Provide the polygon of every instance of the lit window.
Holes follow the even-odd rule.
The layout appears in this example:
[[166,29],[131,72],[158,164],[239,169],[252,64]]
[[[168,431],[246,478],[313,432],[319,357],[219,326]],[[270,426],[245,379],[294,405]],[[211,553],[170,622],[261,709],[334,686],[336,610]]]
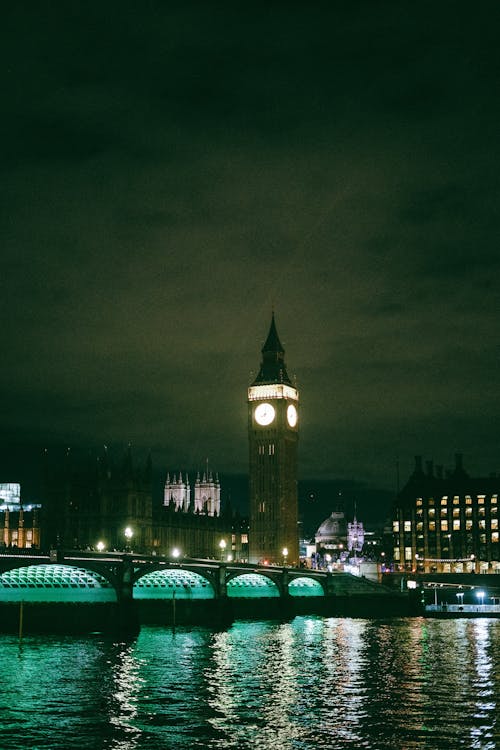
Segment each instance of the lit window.
[[459,505],[460,500],[459,496],[454,496],[453,500],[453,504],[455,505]]
[[422,506],[423,500],[422,502],[422,498],[417,498],[416,503],[417,506]]
[[428,527],[429,529],[429,531],[435,531],[436,526],[435,521],[429,521]]
[[482,533],[479,537],[480,544],[486,544],[486,534]]
[[483,519],[482,518],[479,522],[479,528],[481,529],[485,529],[486,527],[486,521]]
[[454,508],[453,511],[453,516],[454,518],[458,518],[460,515],[460,509],[458,508]]
[[411,521],[404,520],[404,531],[406,532],[410,532],[411,530]]
[[497,495],[493,495],[490,500],[491,504],[497,504]]
[[498,519],[494,518],[494,519],[492,518],[490,523],[491,527],[491,529],[498,529]]
[[398,521],[394,521],[393,524],[393,532],[398,533],[399,531],[399,523]]
[[446,520],[442,520],[441,523],[441,531],[448,531],[448,521]]
[[471,496],[467,495],[465,499],[466,505],[472,505],[472,500]]
[[466,516],[471,516],[472,514],[472,508],[469,507],[465,509],[465,512]]
[[472,528],[473,523],[472,520],[466,520],[466,530],[471,530]]
[[418,531],[422,531],[423,529],[423,524],[422,522],[418,522],[416,526],[416,530]]
[[479,495],[478,498],[478,504],[484,504],[485,500],[485,496],[483,495]]
[[429,517],[434,517],[435,515],[435,509],[429,509],[428,513]]
[[445,517],[447,516],[447,512],[448,512],[446,508],[442,508],[441,511],[441,517]]
[[485,507],[483,506],[478,509],[479,516],[485,517]]
[[441,499],[441,505],[447,505],[448,499],[448,497],[447,496],[443,496]]
[[497,530],[496,532],[492,532],[491,537],[492,544],[493,543],[498,543],[499,539],[499,533]]
[[400,549],[398,548],[394,548],[393,554],[394,560],[400,561]]
[[460,520],[453,520],[453,530],[455,531],[460,530]]
[[407,561],[412,560],[412,548],[410,547],[405,547],[405,560]]
[[248,542],[248,535],[245,533],[244,532],[241,536],[241,543],[243,544],[247,544]]

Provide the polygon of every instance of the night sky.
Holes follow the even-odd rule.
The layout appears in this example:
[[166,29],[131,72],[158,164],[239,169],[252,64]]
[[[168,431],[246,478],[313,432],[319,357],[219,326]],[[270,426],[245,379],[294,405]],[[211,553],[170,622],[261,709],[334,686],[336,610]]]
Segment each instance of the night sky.
[[18,458],[45,445],[92,446],[132,444],[138,456],[151,450],[155,465],[173,471],[203,468],[207,459],[220,474],[246,474],[248,465],[246,388],[257,370],[273,307],[290,375],[296,377],[301,399],[300,479],[335,480],[394,491],[398,461],[403,482],[410,473],[415,453],[452,467],[455,452],[463,452],[466,469],[477,476],[500,470],[499,222],[500,60],[498,0],[480,2],[265,2],[45,2],[38,0],[3,8],[1,32],[1,312],[0,425],[3,446],[0,481],[15,481],[30,468]]

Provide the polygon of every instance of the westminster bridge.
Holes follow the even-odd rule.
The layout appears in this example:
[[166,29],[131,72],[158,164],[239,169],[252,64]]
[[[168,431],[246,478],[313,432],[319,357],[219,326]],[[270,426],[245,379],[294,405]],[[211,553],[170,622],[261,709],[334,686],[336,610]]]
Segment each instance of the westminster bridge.
[[23,617],[28,626],[45,625],[49,628],[59,621],[70,627],[137,630],[142,622],[154,622],[173,626],[183,623],[227,623],[236,618],[287,618],[297,614],[370,615],[410,614],[408,596],[372,581],[345,573],[204,559],[188,558],[179,559],[128,552],[91,552],[76,550],[52,550],[47,553],[28,550],[4,550],[0,555],[0,605],[4,622],[12,626],[19,618],[19,609],[24,609]]

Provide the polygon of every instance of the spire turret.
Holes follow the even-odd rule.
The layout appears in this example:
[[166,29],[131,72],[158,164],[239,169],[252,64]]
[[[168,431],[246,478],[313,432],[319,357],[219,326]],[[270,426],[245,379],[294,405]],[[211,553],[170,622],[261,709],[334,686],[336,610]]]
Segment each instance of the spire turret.
[[284,358],[285,352],[278,335],[273,311],[269,333],[262,349],[262,360],[259,372],[252,385],[282,383],[292,385],[289,377],[287,373]]

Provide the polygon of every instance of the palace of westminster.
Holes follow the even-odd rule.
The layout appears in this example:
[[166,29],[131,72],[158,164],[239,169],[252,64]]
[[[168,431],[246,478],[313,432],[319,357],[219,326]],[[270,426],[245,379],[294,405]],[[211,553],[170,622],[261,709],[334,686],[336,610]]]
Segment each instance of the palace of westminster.
[[[70,452],[55,467],[46,460],[40,502],[34,505],[22,503],[18,484],[0,484],[0,546],[21,548],[94,547],[100,539],[107,549],[123,549],[126,528],[131,536],[127,543],[137,552],[168,555],[175,547],[188,557],[214,558],[224,553],[227,559],[274,564],[299,565],[298,460],[299,392],[289,377],[273,314],[269,332],[263,347],[259,372],[247,391],[249,463],[249,517],[233,512],[229,503],[221,503],[221,486],[218,476],[206,468],[191,485],[188,474],[166,475],[162,504],[153,502],[153,472],[150,458],[142,467],[135,466],[129,448],[119,465],[105,451],[85,468],[73,466]],[[454,573],[465,572],[500,573],[498,500],[500,477],[472,478],[464,468],[461,455],[457,453],[454,470],[445,472],[428,461],[424,470],[421,458],[417,456],[413,474],[394,500],[389,532],[379,552],[387,568],[403,571]],[[333,513],[316,534],[314,555],[335,556],[340,548],[350,548],[354,555],[362,556],[363,527],[355,521],[338,529],[343,513]],[[355,542],[345,534],[347,526]]]

